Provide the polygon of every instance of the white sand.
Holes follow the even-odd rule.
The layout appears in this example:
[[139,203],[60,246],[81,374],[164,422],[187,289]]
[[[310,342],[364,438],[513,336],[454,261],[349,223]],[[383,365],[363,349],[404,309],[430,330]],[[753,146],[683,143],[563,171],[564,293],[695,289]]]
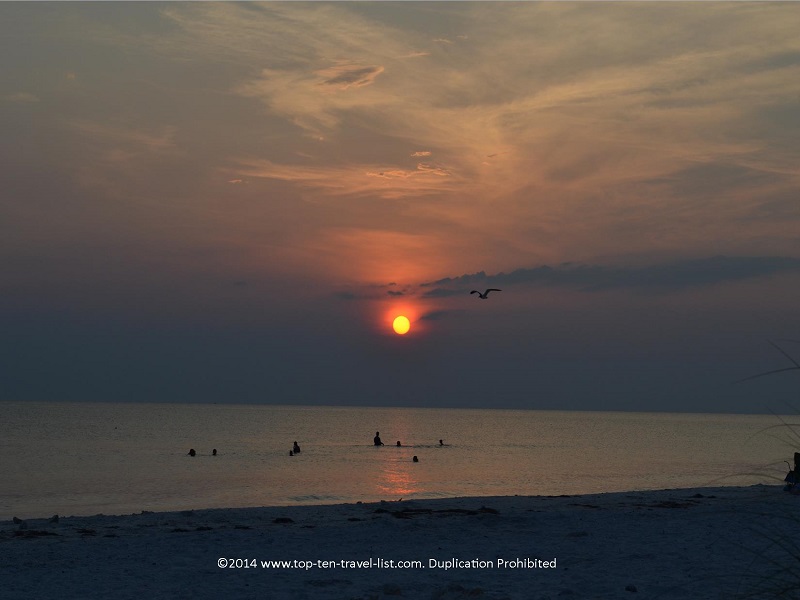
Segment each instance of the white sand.
[[[795,594],[800,593],[800,561],[787,550],[774,545],[789,532],[799,539],[800,498],[781,491],[779,486],[752,486],[605,494],[567,497],[492,497],[327,506],[278,507],[62,518],[56,523],[32,518],[23,524],[7,521],[0,523],[0,599],[250,598],[379,599],[620,598],[716,599],[738,597],[781,584],[768,576],[782,566],[791,567]],[[312,568],[263,568],[261,560],[331,561],[330,565],[315,563]],[[430,559],[488,562],[476,568],[431,568]],[[422,565],[407,569],[380,568],[377,561],[420,561]],[[219,568],[218,559],[256,561],[250,568]],[[370,561],[375,567],[354,567],[341,561]],[[556,561],[556,568],[546,568],[535,560]],[[524,562],[499,565],[499,559]]]

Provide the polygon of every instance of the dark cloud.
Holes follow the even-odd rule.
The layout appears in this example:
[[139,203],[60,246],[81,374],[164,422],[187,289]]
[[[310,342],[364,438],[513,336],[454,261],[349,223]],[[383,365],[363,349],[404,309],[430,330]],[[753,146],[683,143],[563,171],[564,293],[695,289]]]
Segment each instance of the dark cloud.
[[325,74],[331,76],[323,81],[323,84],[345,88],[352,86],[360,87],[371,84],[374,80],[384,69],[380,66],[371,66],[367,67],[353,66],[341,66],[326,71]]
[[478,284],[490,286],[495,285],[532,284],[553,287],[563,286],[577,287],[586,291],[596,291],[620,288],[667,291],[749,279],[783,273],[800,271],[800,259],[789,257],[735,257],[717,256],[641,267],[615,267],[567,263],[554,267],[545,265],[533,268],[516,270],[512,272],[488,275],[483,271],[421,284],[421,287],[437,286],[422,295],[429,297],[445,297],[460,294],[471,285]]
[[435,288],[423,294],[425,297],[434,298],[440,298],[454,296],[463,294],[463,290],[459,289],[458,290],[445,288]]
[[388,293],[386,294],[393,296],[403,296],[405,292],[401,291],[394,291],[390,290],[386,292]]
[[421,316],[419,320],[433,321],[437,321],[454,316],[466,312],[462,310],[435,310],[437,311],[432,311]]
[[334,293],[334,297],[341,300],[351,300],[360,299],[357,295],[351,292],[347,291],[340,292]]

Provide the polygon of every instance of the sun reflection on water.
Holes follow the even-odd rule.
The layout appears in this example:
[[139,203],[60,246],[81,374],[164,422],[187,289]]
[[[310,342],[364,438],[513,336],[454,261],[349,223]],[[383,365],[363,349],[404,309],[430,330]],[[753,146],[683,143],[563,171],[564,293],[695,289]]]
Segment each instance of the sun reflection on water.
[[412,471],[415,466],[409,458],[407,462],[401,462],[400,459],[396,459],[384,462],[379,479],[376,483],[377,491],[382,494],[397,496],[408,496],[420,491],[420,486],[418,480],[413,475]]

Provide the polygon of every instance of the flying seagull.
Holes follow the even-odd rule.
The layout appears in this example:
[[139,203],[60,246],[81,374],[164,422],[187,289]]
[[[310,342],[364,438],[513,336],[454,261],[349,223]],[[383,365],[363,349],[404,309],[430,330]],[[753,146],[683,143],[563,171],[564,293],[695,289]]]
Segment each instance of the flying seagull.
[[474,290],[469,293],[472,294],[478,293],[480,298],[483,299],[487,299],[489,292],[496,291],[502,291],[502,290],[495,288],[490,288],[485,291],[485,292],[481,294],[478,290]]

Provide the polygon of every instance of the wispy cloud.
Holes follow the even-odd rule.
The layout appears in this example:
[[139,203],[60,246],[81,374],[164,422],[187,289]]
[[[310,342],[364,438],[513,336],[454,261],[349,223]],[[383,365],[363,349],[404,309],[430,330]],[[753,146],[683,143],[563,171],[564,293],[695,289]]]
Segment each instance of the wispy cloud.
[[17,92],[12,94],[6,95],[5,98],[9,102],[22,104],[31,103],[37,103],[40,101],[39,97],[31,93],[27,92]]
[[162,152],[176,148],[175,140],[176,128],[171,126],[164,127],[157,132],[131,127],[85,120],[74,120],[71,124],[74,129],[83,135],[100,143],[111,144],[140,151],[155,152]]
[[282,165],[265,160],[259,161],[242,160],[239,167],[235,169],[237,175],[255,178],[274,179],[292,182],[323,191],[329,194],[358,196],[370,194],[389,199],[425,194],[440,193],[456,187],[450,172],[443,168],[431,165],[419,164],[416,169],[407,169],[385,166],[351,164],[340,166],[306,165]]

